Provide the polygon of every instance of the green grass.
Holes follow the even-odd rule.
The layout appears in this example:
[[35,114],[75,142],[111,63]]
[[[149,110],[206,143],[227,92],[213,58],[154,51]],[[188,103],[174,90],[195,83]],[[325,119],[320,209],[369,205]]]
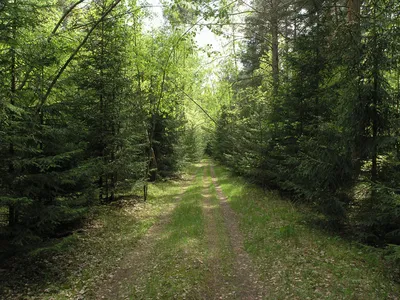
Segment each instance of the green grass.
[[307,225],[307,214],[300,208],[283,199],[275,192],[264,193],[260,188],[248,184],[243,179],[232,176],[228,171],[221,167],[215,167],[223,191],[228,196],[231,207],[238,213],[240,220],[240,227],[245,236],[245,247],[260,269],[270,295],[268,299],[398,299],[400,292],[399,285],[389,279],[387,267],[382,259],[382,254],[380,250],[347,241]]
[[99,283],[108,276],[111,271],[117,268],[126,253],[132,250],[140,239],[154,223],[160,214],[164,210],[174,201],[174,197],[180,193],[182,183],[175,181],[170,181],[150,185],[148,202],[136,204],[128,201],[122,207],[112,206],[101,206],[96,209],[96,213],[92,220],[84,229],[83,233],[76,233],[68,237],[51,241],[35,249],[13,257],[8,263],[13,269],[0,272],[0,299],[11,299],[35,297],[42,299],[69,299],[78,297],[91,298],[98,287]]
[[231,248],[216,194],[215,188],[212,184],[208,187],[209,191],[212,216],[216,222],[216,230],[215,234],[217,239],[216,253],[211,253],[208,243],[205,229],[207,220],[203,211],[203,195],[204,190],[202,176],[209,176],[209,168],[204,169],[198,166],[195,180],[191,186],[184,194],[178,205],[172,213],[170,221],[163,231],[161,239],[154,248],[155,252],[151,254],[152,259],[144,270],[137,270],[141,275],[131,286],[131,299],[213,299],[215,291],[208,286],[209,281],[213,275],[210,268],[211,256],[218,261],[212,260],[213,265],[217,263],[221,268],[221,285],[228,281],[232,271],[233,260]]
[[[211,275],[210,262],[217,257],[221,281],[225,282],[225,293],[236,288],[229,285],[229,277],[237,271],[233,269],[234,257],[214,185],[208,187],[211,215],[216,223],[216,252],[211,254],[206,233],[206,219],[202,205],[204,188],[201,176],[209,177],[209,168],[204,169],[198,165],[190,170],[197,175],[194,182],[186,191],[178,204],[174,206],[176,196],[181,194],[182,183],[171,181],[150,185],[148,203],[134,205],[128,201],[123,207],[110,206],[98,208],[97,214],[82,232],[43,245],[22,255],[15,256],[9,264],[14,268],[0,272],[2,290],[0,299],[36,298],[43,299],[93,299],[97,289],[112,272],[120,268],[124,258],[136,249],[138,242],[166,209],[175,207],[158,234],[148,259],[142,264],[143,269],[132,266],[135,273],[134,280],[126,285],[132,299],[211,299],[213,294],[208,285]],[[310,226],[304,209],[282,199],[277,193],[271,192],[264,194],[260,188],[250,185],[240,178],[233,176],[222,167],[215,167],[219,182],[232,207],[238,215],[240,228],[245,238],[245,248],[258,267],[269,294],[268,299],[396,299],[400,294],[399,285],[390,280],[390,270],[384,263],[381,250],[349,242]]]
[[[221,211],[220,202],[217,195],[216,189],[213,183],[209,187],[209,192],[211,196],[210,200],[214,208],[213,211],[213,216],[216,221],[219,249],[220,250],[218,254],[221,267],[222,267],[222,274],[225,278],[229,278],[233,272],[234,255],[232,249],[229,238],[228,234],[227,229],[224,223],[224,219]],[[210,169],[207,165],[207,170],[205,175],[209,177],[211,183]]]
[[200,299],[205,291],[202,283],[205,279],[207,270],[203,262],[205,257],[204,226],[204,220],[201,205],[201,180],[202,168],[197,168],[196,178],[194,183],[184,194],[178,205],[173,212],[171,218],[164,231],[162,238],[157,244],[151,260],[146,270],[139,270],[142,274],[138,281],[133,284],[131,288],[131,299]]

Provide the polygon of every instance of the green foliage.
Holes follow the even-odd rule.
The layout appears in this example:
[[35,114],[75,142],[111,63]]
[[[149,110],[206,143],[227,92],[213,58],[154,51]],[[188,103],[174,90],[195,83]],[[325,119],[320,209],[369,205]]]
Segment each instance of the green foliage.
[[231,206],[239,217],[240,226],[245,238],[245,247],[255,263],[259,266],[263,282],[270,292],[269,297],[279,299],[291,298],[295,295],[300,298],[356,298],[379,299],[396,297],[399,292],[397,266],[393,263],[398,260],[398,246],[392,246],[386,250],[376,248],[353,242],[309,225],[309,219],[319,217],[305,205],[292,203],[283,198],[275,191],[263,191],[260,187],[251,185],[242,178],[233,176],[226,168],[217,166],[215,170],[224,193],[227,197]]
[[[159,177],[173,176],[185,162],[199,156],[199,146],[192,147],[187,119],[181,92],[191,93],[195,81],[200,82],[202,78],[192,75],[200,63],[193,49],[193,35],[185,32],[177,26],[167,26],[155,34],[146,33],[142,26],[145,11],[134,1],[100,0],[77,5],[78,1],[9,0],[1,3],[0,10],[0,188],[0,211],[6,211],[8,227],[1,228],[2,235],[18,244],[30,243],[56,235],[76,225],[96,203],[114,201],[121,195],[131,192],[132,188],[145,185],[152,172]],[[188,154],[195,149],[197,154]]]
[[384,184],[376,183],[371,183],[371,186],[369,187],[370,193],[362,202],[355,202],[360,207],[356,211],[355,219],[359,228],[358,232],[361,240],[376,245],[381,245],[383,241],[393,244],[399,244],[400,242],[399,234],[400,222],[400,201],[399,196],[389,189]]
[[386,252],[385,259],[388,261],[395,271],[396,273],[392,276],[397,279],[400,274],[400,247],[399,245],[395,245],[391,244],[387,247]]
[[[392,14],[400,8],[394,1],[363,1],[360,19],[357,15],[358,8],[338,6],[331,1],[315,2],[307,1],[291,5],[284,1],[256,1],[254,5],[255,11],[250,14],[244,31],[246,43],[241,57],[244,68],[239,75],[239,82],[233,81],[234,76],[226,75],[223,80],[230,88],[232,95],[228,105],[221,107],[211,149],[213,156],[236,172],[265,187],[277,188],[294,199],[308,203],[325,216],[326,226],[342,231],[349,230],[362,240],[375,244],[392,242],[391,233],[399,230],[398,213],[399,201],[396,192],[398,188],[398,99],[399,87],[398,56],[396,51],[390,51],[399,45],[397,30],[392,29],[398,22]],[[274,70],[275,54],[272,43],[274,33],[273,22],[277,22],[278,30],[283,37],[278,44],[278,68]]]
[[79,297],[94,298],[99,289],[99,284],[119,267],[127,252],[132,251],[132,245],[137,245],[151,226],[155,224],[161,215],[171,208],[171,199],[180,193],[181,187],[180,182],[160,182],[150,185],[148,203],[139,203],[134,199],[126,199],[120,203],[104,206],[97,206],[89,221],[80,230],[62,238],[53,239],[40,243],[34,247],[29,245],[16,255],[3,261],[5,265],[13,268],[13,272],[0,272],[1,281],[0,296],[3,299],[15,299],[21,297],[53,298],[60,299]]

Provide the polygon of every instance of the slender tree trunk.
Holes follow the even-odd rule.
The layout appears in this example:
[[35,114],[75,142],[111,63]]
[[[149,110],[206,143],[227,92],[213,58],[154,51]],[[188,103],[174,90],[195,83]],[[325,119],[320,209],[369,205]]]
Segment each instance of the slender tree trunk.
[[100,174],[98,182],[99,192],[99,200],[102,201],[103,201],[103,196],[104,198],[103,191],[103,176],[101,175]]
[[[285,54],[286,58],[289,54],[290,45],[289,44],[289,28],[290,24],[288,19],[286,16],[285,21]],[[290,69],[286,62],[285,68],[286,70],[286,78],[289,78],[290,70]]]
[[279,42],[278,35],[279,31],[278,24],[278,4],[277,0],[272,0],[271,15],[271,24],[272,46],[272,67],[273,89],[273,95],[277,97],[279,86]]
[[361,91],[362,93],[362,83],[361,60],[362,53],[361,48],[361,39],[360,16],[360,8],[361,4],[360,0],[347,0],[347,10],[348,22],[351,32],[349,43],[350,43],[351,50],[349,51],[350,55],[348,63],[349,67],[349,71],[355,93],[354,98],[353,110],[350,116],[352,122],[354,122],[353,114],[356,112],[362,113],[355,118],[356,121],[353,125],[353,146],[351,155],[353,163],[354,178],[358,177],[362,165],[364,142],[363,143],[365,127],[364,121],[365,117],[363,112],[364,106]]
[[361,0],[348,0],[348,21],[351,23],[358,23],[359,21],[361,4]]
[[[99,97],[100,123],[100,157],[103,165],[100,176],[99,184],[100,194],[99,192],[100,202],[107,201],[108,195],[107,187],[108,183],[108,179],[106,174],[104,174],[106,168],[105,163],[106,165],[105,152],[105,143],[104,139],[105,129],[105,111],[104,94],[103,96],[104,88],[104,73],[103,69],[104,61],[104,21],[100,21],[100,26],[101,33],[100,44],[100,93]],[[104,13],[104,5],[102,11],[102,16]]]
[[[157,117],[160,109],[160,105],[163,97],[165,83],[166,81],[166,71],[164,68],[163,72],[161,86],[159,95],[157,100],[151,96],[150,99],[150,107],[152,107],[152,115],[151,130],[149,136],[149,147],[147,171],[148,176],[146,180],[156,181],[157,176],[157,169],[158,171],[157,162],[157,158],[155,154],[154,147],[154,139],[157,121]],[[153,85],[151,79],[151,87]],[[150,172],[151,168],[154,170]]]
[[[43,99],[44,94],[43,93],[44,73],[44,68],[45,67],[41,66],[40,83],[40,90],[39,94],[40,100],[41,102]],[[44,124],[44,113],[42,107],[41,107],[37,112],[39,116],[39,127],[41,131]],[[43,141],[44,140],[40,139],[39,144],[39,149],[42,150],[43,150]]]
[[315,57],[317,66],[316,71],[314,83],[315,97],[315,128],[319,127],[318,126],[319,121],[318,123],[320,113],[319,106],[319,90],[321,79],[321,74],[320,74],[323,68],[323,63],[321,55],[321,53],[319,45],[321,40],[320,37],[321,36],[320,31],[321,26],[320,15],[319,7],[315,7],[316,11],[317,11],[316,16],[317,20],[316,21],[316,39],[315,44],[316,42],[317,47],[315,47]]
[[[116,183],[115,178],[116,180],[116,173],[117,171],[114,165],[115,161],[116,134],[115,127],[115,120],[116,116],[113,116],[111,122],[111,127],[112,143],[110,146],[110,161],[112,165],[111,169],[110,180],[110,197],[109,201],[114,201],[115,197],[115,193]],[[113,108],[115,108],[116,102],[115,104],[116,100],[115,92],[114,90],[112,100]]]
[[379,61],[380,53],[377,39],[376,20],[376,13],[374,8],[373,42],[374,51],[373,56],[373,83],[372,120],[372,149],[371,158],[372,162],[371,173],[371,179],[374,183],[377,179],[378,172],[377,167],[377,157],[378,153],[377,149],[378,127],[378,120],[379,90]]
[[109,200],[109,174],[106,174],[105,177],[105,201],[108,202]]
[[[144,180],[143,189],[143,197],[145,203],[147,201],[148,191],[148,184],[147,182],[149,169],[148,171],[148,165],[146,165],[145,172],[144,177],[143,175]],[[142,99],[142,74],[138,64],[136,64],[136,67],[138,75],[137,86],[139,99]],[[134,23],[133,23],[135,35],[134,33],[134,45],[136,49],[137,47],[137,35],[136,37],[137,31],[137,25],[135,17],[134,19]],[[146,135],[149,139],[149,134],[147,129],[145,127],[146,131]],[[145,158],[149,154],[145,153],[144,153]],[[149,143],[150,145],[150,140]]]
[[236,80],[238,80],[238,66],[237,62],[236,47],[235,35],[236,31],[235,24],[232,24],[232,47],[234,59],[235,71]]
[[[396,102],[395,107],[396,107],[395,111],[395,115],[396,119],[399,119],[400,115],[400,70],[398,65],[396,66],[397,74],[397,91],[395,99]],[[397,158],[400,158],[400,144],[398,140],[396,143],[396,148]],[[399,129],[397,125],[394,130],[394,134],[395,136],[399,136]]]
[[[16,21],[15,16],[12,21],[12,40],[13,44],[12,44],[10,49],[11,59],[11,64],[10,69],[11,73],[10,90],[10,104],[15,106],[16,90],[16,53],[15,44],[17,32],[16,25]],[[15,153],[14,145],[12,140],[9,145],[9,154],[10,160],[8,168],[9,175],[11,179],[15,170],[13,162]],[[9,205],[9,226],[11,227],[15,226],[18,221],[18,215],[17,208],[13,205]],[[16,9],[17,4],[17,0],[14,0],[14,8]],[[13,123],[14,117],[12,112],[11,117],[11,123]],[[10,190],[12,190],[12,183],[10,180]],[[13,124],[10,125],[13,126]],[[11,130],[12,133],[12,127]]]

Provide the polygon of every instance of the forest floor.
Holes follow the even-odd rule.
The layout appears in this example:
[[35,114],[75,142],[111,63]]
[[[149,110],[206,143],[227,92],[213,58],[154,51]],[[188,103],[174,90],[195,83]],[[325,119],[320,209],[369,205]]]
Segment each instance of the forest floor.
[[150,187],[151,194],[147,204],[128,202],[118,207],[105,207],[83,231],[60,241],[12,259],[0,272],[1,285],[0,298],[13,299],[399,299],[400,287],[394,280],[389,267],[382,258],[381,250],[349,242],[310,225],[308,212],[283,199],[275,192],[263,192],[260,188],[251,185],[208,160],[203,160],[200,164],[194,165],[189,173],[182,180],[155,184]]

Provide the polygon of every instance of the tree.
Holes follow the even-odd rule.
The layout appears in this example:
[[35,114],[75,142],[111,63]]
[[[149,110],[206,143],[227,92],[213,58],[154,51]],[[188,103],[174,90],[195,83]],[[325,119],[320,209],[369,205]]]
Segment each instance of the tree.
[[[393,126],[396,114],[394,73],[397,57],[391,50],[399,42],[391,28],[395,27],[393,13],[399,6],[392,1],[353,1],[343,2],[329,1],[304,1],[288,5],[262,1],[255,2],[246,30],[248,40],[243,55],[244,69],[240,77],[244,79],[237,85],[231,98],[231,105],[222,109],[215,132],[214,155],[236,171],[263,185],[268,185],[289,193],[293,197],[310,203],[325,215],[328,225],[337,229],[351,228],[364,240],[375,243],[381,242],[398,230],[398,200],[393,183],[386,175],[396,176],[394,170],[388,171],[396,164],[393,158],[396,149],[397,131]],[[276,27],[278,23],[278,31],[283,32],[286,40],[274,38]],[[368,191],[361,197],[358,192],[363,186]],[[389,216],[387,222],[382,221],[384,215]],[[278,51],[273,50],[278,40]]]

